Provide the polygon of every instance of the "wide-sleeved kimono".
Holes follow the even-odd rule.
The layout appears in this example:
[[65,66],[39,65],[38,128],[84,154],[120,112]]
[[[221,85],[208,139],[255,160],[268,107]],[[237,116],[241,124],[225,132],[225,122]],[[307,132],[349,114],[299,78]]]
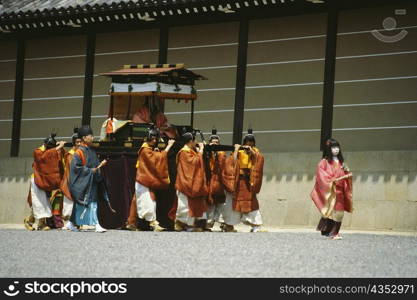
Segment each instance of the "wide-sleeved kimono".
[[222,171],[224,167],[226,160],[226,152],[220,151],[216,153],[211,153],[209,161],[208,192],[208,196],[207,200],[209,205],[224,203],[225,201],[225,189],[222,178]]
[[253,148],[255,152],[253,156],[246,154],[244,150],[239,150],[237,160],[233,160],[233,155],[227,158],[225,167],[223,173],[223,181],[228,192],[233,194],[233,210],[243,213],[250,213],[248,212],[259,210],[259,203],[256,196],[260,191],[262,184],[264,157],[257,148]]
[[215,222],[224,223],[223,214],[224,210],[224,206],[226,199],[226,191],[223,183],[222,176],[222,172],[227,158],[226,153],[222,151],[208,153],[206,164],[206,171],[208,186],[208,193],[207,202],[208,206],[207,211],[207,222],[206,229],[210,229],[213,227]]
[[[168,214],[176,197],[174,188],[175,176],[170,175],[169,166],[169,157],[173,153],[160,152],[156,152],[146,143],[144,143],[139,151],[136,167],[136,181],[142,185],[150,188],[151,196],[158,201],[157,210],[157,218],[163,227],[169,227],[168,223],[173,221],[168,218]],[[127,228],[133,228],[137,226],[138,217],[137,200],[137,196],[135,192],[132,199],[129,212],[129,216],[126,222]],[[174,168],[176,168],[174,156]],[[175,211],[174,214],[173,219],[175,219]]]
[[63,178],[60,185],[60,189],[63,195],[63,206],[61,212],[62,217],[67,218],[71,216],[74,203],[72,199],[71,193],[69,187],[69,182],[70,170],[71,162],[73,158],[75,153],[75,149],[70,149],[69,151],[65,153],[64,158],[64,165],[65,165]]
[[[50,200],[55,198],[50,196],[59,189],[63,177],[64,167],[62,160],[63,156],[63,150],[56,150],[55,148],[47,149],[44,145],[34,150],[33,154],[34,160],[32,166],[33,168],[33,172],[31,180],[31,186],[28,197],[28,204],[32,207],[35,218],[47,218],[52,216],[52,209]],[[59,207],[60,203],[57,204]]]
[[75,153],[75,149],[72,149],[65,153],[64,158],[64,174],[60,185],[60,189],[67,199],[72,200],[71,191],[70,193],[69,186],[70,166]]
[[316,182],[313,190],[311,193],[311,197],[316,206],[324,218],[328,218],[332,219],[333,211],[341,211],[352,212],[353,209],[352,204],[352,181],[351,177],[335,182],[332,180],[342,177],[348,173],[339,162],[333,160],[330,162],[326,159],[322,159],[318,165],[316,173]]
[[39,188],[45,191],[51,192],[52,191],[59,188],[62,178],[64,171],[64,167],[62,162],[63,154],[63,150],[58,150],[58,151],[54,148],[50,149],[46,149],[44,145],[34,150],[33,156],[34,156],[33,168],[34,174],[33,172],[34,181]]
[[145,142],[140,149],[138,153],[137,171],[136,176],[136,181],[142,185],[147,187],[152,190],[168,189],[170,182],[168,171],[168,165],[167,152],[165,151],[159,152],[154,150]]
[[84,145],[78,148],[75,153],[70,166],[69,186],[74,205],[71,217],[71,222],[77,225],[94,225],[98,224],[98,199],[102,197],[105,201],[110,202],[104,186],[104,180],[99,171],[93,172],[93,168],[96,168],[99,164],[99,160],[94,149],[93,149]]
[[177,173],[175,186],[177,191],[187,196],[188,199],[189,217],[202,217],[207,208],[206,199],[208,195],[208,189],[206,181],[204,162],[202,154],[198,153],[186,145],[177,153]]
[[138,217],[149,222],[155,222],[157,218],[156,214],[157,204],[163,201],[162,197],[156,198],[156,191],[168,189],[170,182],[168,170],[168,160],[166,151],[159,152],[154,150],[148,143],[143,143],[138,153],[136,180],[135,188],[136,194],[137,209]]
[[73,203],[69,189],[68,183],[70,170],[70,163],[75,152],[73,148],[70,151],[66,152],[63,150],[60,151],[62,155],[63,173],[61,177],[61,181],[59,185],[59,189],[55,189],[52,193],[50,199],[51,204],[52,208],[52,213],[54,217],[54,222],[53,227],[60,228],[64,226],[63,222],[62,217],[67,218],[71,216],[72,211]]

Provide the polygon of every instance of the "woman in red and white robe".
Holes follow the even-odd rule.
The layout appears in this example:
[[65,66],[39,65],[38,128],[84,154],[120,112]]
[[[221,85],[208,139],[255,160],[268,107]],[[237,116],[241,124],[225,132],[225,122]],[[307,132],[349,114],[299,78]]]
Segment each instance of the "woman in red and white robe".
[[352,212],[353,208],[352,203],[352,174],[344,163],[344,159],[340,148],[340,144],[334,139],[330,139],[326,141],[325,148],[323,152],[323,159],[319,162],[316,173],[316,182],[313,190],[311,193],[311,197],[322,216],[316,229],[323,235],[331,237],[333,239],[341,239],[339,232],[342,223],[344,212]]

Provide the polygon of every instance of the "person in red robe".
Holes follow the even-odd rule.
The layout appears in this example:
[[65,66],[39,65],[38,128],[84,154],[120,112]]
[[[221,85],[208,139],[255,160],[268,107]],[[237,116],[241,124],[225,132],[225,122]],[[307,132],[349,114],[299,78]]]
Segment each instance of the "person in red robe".
[[155,124],[157,128],[166,127],[168,126],[168,121],[164,113],[162,112],[158,112],[155,117]]
[[227,190],[226,199],[223,216],[225,223],[223,230],[227,232],[235,232],[234,226],[242,222],[247,225],[251,226],[251,232],[258,232],[262,223],[262,218],[259,209],[259,203],[257,197],[262,185],[264,158],[260,151],[256,146],[256,140],[250,129],[249,132],[243,139],[243,147],[237,144],[232,156],[227,158],[223,174],[223,181]]
[[144,105],[138,109],[133,116],[132,121],[135,123],[150,123],[152,122],[150,113],[149,109],[147,105]]
[[[208,164],[208,171],[207,169],[208,177],[208,194],[207,201],[208,205],[207,216],[207,223],[206,230],[210,231],[214,227],[215,222],[219,222],[223,228],[224,222],[222,214],[226,198],[225,188],[223,183],[222,176],[222,171],[223,171],[226,159],[226,153],[223,151],[214,151],[209,153]],[[209,145],[220,145],[220,138],[217,134],[217,130],[213,130],[211,135],[209,139]]]
[[45,139],[42,146],[34,150],[33,154],[34,160],[32,165],[33,171],[31,178],[30,189],[27,201],[32,209],[32,214],[24,220],[25,227],[29,230],[48,230],[55,226],[52,219],[53,215],[50,200],[53,191],[59,189],[64,173],[63,157],[65,152],[63,148],[65,143],[64,141],[57,142],[55,139],[56,134],[51,134],[51,136]]
[[[169,230],[173,230],[174,228],[175,215],[177,199],[175,187],[176,169],[176,154],[179,150],[176,144],[168,153],[168,169],[170,180],[170,184],[168,190],[156,190],[155,194],[157,199],[164,199],[164,201],[158,201],[157,210],[157,219],[161,226]],[[125,227],[127,230],[138,231],[138,221],[141,228],[142,227],[148,227],[139,220],[138,220],[137,207],[137,202],[136,195],[134,194],[130,205],[129,214]],[[165,140],[174,139],[178,139],[178,133],[175,126],[171,124],[169,124],[160,128],[160,136]]]
[[203,231],[206,225],[206,217],[208,189],[206,180],[203,156],[204,144],[200,142],[196,148],[195,135],[189,132],[183,134],[184,146],[177,154],[177,173],[175,187],[177,191],[177,206],[175,224],[175,231]]
[[138,153],[136,180],[135,187],[135,191],[137,206],[137,212],[139,219],[142,219],[149,223],[149,224],[154,231],[162,231],[163,229],[159,224],[157,220],[156,209],[158,201],[162,201],[165,199],[156,199],[155,195],[155,191],[169,189],[170,181],[168,170],[168,160],[167,155],[175,140],[169,140],[166,148],[161,152],[157,147],[159,136],[158,130],[152,129],[148,134],[147,141],[143,143]]
[[154,123],[157,128],[165,127],[168,125],[168,121],[165,115],[162,111],[155,111],[151,112],[149,108],[149,102],[145,102],[145,104],[137,110],[134,114],[131,120],[135,123]]
[[326,141],[322,159],[317,166],[316,176],[316,180],[313,191],[311,193],[311,197],[322,216],[317,227],[321,234],[337,240],[342,238],[339,232],[342,223],[344,212],[352,212],[353,208],[352,203],[352,174],[344,162],[344,160],[339,142],[333,139],[330,139]]
[[[173,230],[174,226],[173,224],[175,219],[176,201],[175,179],[176,175],[176,157],[177,147],[173,147],[176,149],[171,148],[171,151],[168,152],[168,169],[170,180],[170,184],[168,190],[156,190],[155,194],[157,199],[164,199],[164,201],[158,201],[157,210],[157,219],[161,226],[169,230]],[[136,194],[134,194],[130,206],[129,215],[125,225],[126,230],[137,231],[138,227],[147,227],[147,224],[145,224],[138,219]],[[168,124],[160,128],[159,128],[161,137],[165,140],[174,139],[178,138],[178,133],[174,125]]]

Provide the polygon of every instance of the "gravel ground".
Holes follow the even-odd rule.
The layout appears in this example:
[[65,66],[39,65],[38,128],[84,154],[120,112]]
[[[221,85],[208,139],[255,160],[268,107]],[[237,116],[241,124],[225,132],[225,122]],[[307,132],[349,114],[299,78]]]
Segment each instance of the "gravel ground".
[[0,233],[0,277],[186,277],[417,277],[417,236],[345,233],[343,240],[333,241],[323,237],[315,232],[220,233],[220,232],[191,233],[183,232],[136,232],[111,230],[105,233],[83,232],[78,233],[58,231],[38,232],[10,229],[2,229]]

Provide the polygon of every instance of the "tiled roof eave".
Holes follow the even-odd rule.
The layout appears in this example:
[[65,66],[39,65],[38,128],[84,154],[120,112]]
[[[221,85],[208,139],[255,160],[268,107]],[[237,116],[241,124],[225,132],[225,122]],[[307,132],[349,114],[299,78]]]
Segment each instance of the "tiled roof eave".
[[91,25],[115,23],[118,24],[141,21],[160,21],[171,17],[214,16],[229,16],[228,12],[235,16],[243,11],[255,10],[257,8],[273,8],[278,9],[292,5],[305,0],[267,0],[159,0],[151,1],[145,0],[135,2],[129,1],[119,1],[115,2],[80,6],[81,5],[46,9],[40,10],[4,13],[0,15],[0,33],[32,30],[59,29],[63,26],[66,27],[68,22],[75,27],[81,27],[85,28]]
[[110,13],[114,12],[118,12],[130,9],[136,10],[141,9],[147,9],[151,8],[162,7],[163,5],[154,6],[146,5],[137,5],[127,4],[121,0],[118,4],[114,2],[110,5],[104,3],[101,5],[96,4],[92,6],[88,5],[80,6],[81,5],[56,8],[46,8],[42,10],[26,11],[15,11],[7,13],[0,14],[0,21],[5,19],[12,20],[34,19],[43,18],[58,18],[64,16],[72,16],[90,14]]

